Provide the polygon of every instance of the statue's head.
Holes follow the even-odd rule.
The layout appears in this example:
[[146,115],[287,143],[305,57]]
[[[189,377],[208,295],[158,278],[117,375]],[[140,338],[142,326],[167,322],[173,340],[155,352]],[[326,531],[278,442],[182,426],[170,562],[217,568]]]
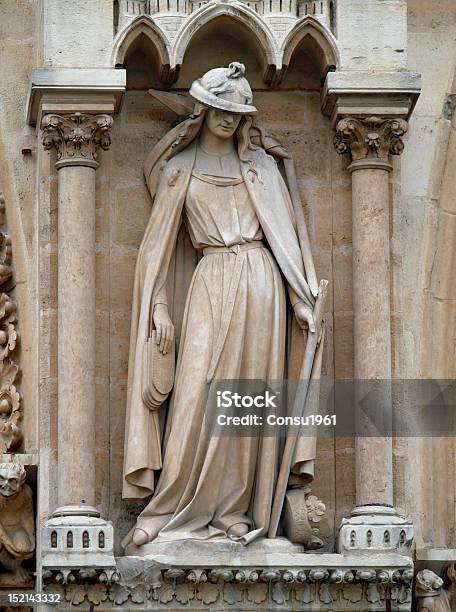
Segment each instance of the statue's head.
[[26,472],[23,465],[15,463],[0,463],[0,495],[5,498],[11,497],[17,494],[22,488],[26,479]]
[[231,62],[228,68],[215,68],[204,74],[202,78],[193,82],[189,93],[196,101],[208,108],[206,113],[205,122],[210,131],[218,137],[224,139],[232,137],[244,115],[252,115],[258,111],[252,104],[252,90],[245,76],[245,66],[238,62]]
[[255,114],[258,110],[251,104],[253,98],[252,91],[249,83],[245,77],[245,66],[238,62],[231,62],[227,68],[215,68],[205,73],[201,78],[194,81],[191,86],[189,93],[196,100],[204,105],[214,109],[240,115],[247,115]]

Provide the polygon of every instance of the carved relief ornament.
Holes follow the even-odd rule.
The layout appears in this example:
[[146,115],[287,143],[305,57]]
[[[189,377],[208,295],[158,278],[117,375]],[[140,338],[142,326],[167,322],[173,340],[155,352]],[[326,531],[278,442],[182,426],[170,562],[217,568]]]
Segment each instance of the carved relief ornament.
[[361,119],[349,117],[338,121],[334,138],[334,146],[339,154],[351,153],[353,161],[369,158],[388,160],[388,155],[400,155],[405,147],[402,138],[406,133],[408,128],[407,122],[402,119],[385,119],[380,117],[373,116]]
[[92,115],[77,113],[65,115],[51,114],[45,115],[42,121],[43,139],[43,145],[46,150],[57,149],[57,168],[66,165],[78,165],[98,168],[98,149],[108,150],[111,144],[110,129],[113,123],[113,118],[106,114]]
[[233,566],[222,568],[181,568],[161,569],[136,563],[134,573],[130,574],[131,558],[118,558],[119,571],[108,574],[101,569],[85,572],[51,571],[44,574],[45,593],[55,593],[74,606],[90,603],[96,605],[107,600],[120,609],[135,608],[136,603],[142,609],[155,610],[174,609],[178,606],[205,607],[209,610],[243,609],[256,610],[291,608],[298,611],[325,610],[331,611],[335,609],[346,612],[362,612],[376,604],[376,609],[385,608],[388,600],[395,610],[404,611],[410,609],[413,572],[411,568],[403,568],[399,570],[342,568],[333,569],[317,566],[311,569],[298,567],[280,568],[272,565],[266,569],[254,566]]
[[[0,453],[5,453],[18,447],[22,439],[20,424],[22,417],[21,397],[16,387],[20,374],[20,368],[14,360],[14,356],[18,343],[17,321],[16,314],[16,304],[9,293],[14,289],[12,263],[12,248],[10,236],[4,232],[0,232]],[[0,225],[5,225],[5,202],[2,194],[0,194]]]

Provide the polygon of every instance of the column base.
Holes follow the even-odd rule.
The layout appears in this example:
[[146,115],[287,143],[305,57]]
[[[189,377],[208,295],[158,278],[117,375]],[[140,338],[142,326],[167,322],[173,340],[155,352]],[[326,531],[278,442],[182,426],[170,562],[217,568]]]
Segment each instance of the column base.
[[390,506],[373,504],[354,507],[350,517],[343,519],[339,530],[338,541],[338,552],[342,554],[381,552],[394,552],[405,555],[410,555],[414,534],[413,523],[405,518],[398,515],[394,507]]
[[117,576],[115,559],[113,552],[113,528],[112,523],[101,518],[98,510],[90,505],[82,504],[64,506],[56,509],[51,518],[46,521],[42,531],[42,557],[43,579],[49,579],[52,575],[56,581],[62,583],[74,582],[79,578],[88,578],[92,574],[103,573],[101,580],[107,582],[115,581]]

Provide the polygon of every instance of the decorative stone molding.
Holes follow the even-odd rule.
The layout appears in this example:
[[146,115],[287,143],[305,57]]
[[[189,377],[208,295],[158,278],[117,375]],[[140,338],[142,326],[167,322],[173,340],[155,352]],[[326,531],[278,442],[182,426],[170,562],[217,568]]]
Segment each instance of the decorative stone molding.
[[[284,1],[278,0],[242,0],[242,3],[253,9],[260,15],[292,16],[296,18],[311,15],[320,21],[327,27],[333,26],[336,0],[288,0]],[[162,13],[174,15],[188,15],[193,13],[203,6],[209,4],[212,0],[120,0],[119,7],[118,25],[122,27],[139,15],[152,15],[156,16]]]
[[106,114],[94,115],[77,112],[69,115],[48,114],[43,117],[41,125],[43,132],[43,145],[46,150],[57,149],[57,168],[67,165],[71,166],[76,165],[98,168],[98,149],[108,150],[111,143],[109,131],[113,123],[113,118]]
[[87,601],[91,604],[98,605],[104,602],[108,599],[109,594],[119,579],[119,575],[114,569],[95,568],[88,567],[80,569],[46,569],[43,573],[43,582],[46,594],[52,593],[60,596],[61,602],[67,602],[72,606],[77,606]]
[[[256,0],[246,2],[235,0],[226,2],[170,0],[171,4],[178,2],[180,10],[172,12],[149,12],[148,3],[135,3],[145,5],[145,9],[138,7],[119,22],[119,28],[112,45],[111,66],[123,66],[128,51],[139,37],[147,37],[156,50],[159,63],[159,77],[162,83],[170,85],[177,80],[184,56],[195,35],[219,18],[231,18],[235,30],[238,24],[241,29],[248,31],[254,46],[261,50],[264,82],[274,87],[283,79],[294,51],[308,36],[321,51],[323,79],[330,69],[339,66],[339,55],[337,41],[329,26],[329,7],[332,2],[298,2],[294,0],[265,2]],[[128,5],[131,10],[134,3],[129,0]]]
[[233,24],[239,23],[242,28],[247,28],[250,32],[252,39],[262,51],[263,57],[263,80],[271,85],[277,72],[282,66],[281,53],[279,47],[279,42],[268,23],[252,9],[240,2],[224,3],[210,2],[190,16],[183,22],[176,35],[171,46],[171,67],[176,73],[183,62],[185,54],[193,38],[197,32],[217,19],[223,17],[228,17],[233,20]]
[[[105,572],[98,570],[67,574],[65,581],[62,572],[46,572],[44,577],[46,593],[59,593],[64,601],[75,607],[87,602],[97,605],[101,603],[122,609],[127,605],[129,609],[155,610],[185,606],[193,609],[228,610],[247,610],[281,609],[291,607],[295,610],[345,610],[349,611],[384,610],[388,604],[398,611],[410,610],[413,573],[412,568],[390,569],[376,569],[360,566],[332,568],[317,564],[312,568],[269,566],[236,566],[213,568],[164,568],[158,563],[140,565],[135,557],[117,558],[120,576],[115,572],[109,576]],[[130,577],[124,581],[123,571]]]
[[[20,444],[22,437],[20,425],[22,413],[21,397],[16,387],[20,374],[20,369],[13,358],[17,348],[19,339],[17,329],[16,304],[10,294],[14,287],[12,263],[12,248],[10,236],[0,231],[0,453],[6,453],[16,449]],[[0,226],[5,224],[5,199],[0,193]]]
[[358,118],[350,117],[340,120],[336,127],[336,133],[334,137],[334,145],[338,154],[350,153],[354,161],[369,158],[388,160],[388,155],[400,155],[405,147],[402,138],[406,133],[408,128],[406,120],[400,119],[387,119],[375,116],[364,118]]
[[29,485],[25,483],[26,473],[24,466],[18,463],[0,463],[0,587],[31,587],[34,583],[31,573],[22,566],[23,561],[32,557],[35,550],[35,522],[33,506],[33,494]]

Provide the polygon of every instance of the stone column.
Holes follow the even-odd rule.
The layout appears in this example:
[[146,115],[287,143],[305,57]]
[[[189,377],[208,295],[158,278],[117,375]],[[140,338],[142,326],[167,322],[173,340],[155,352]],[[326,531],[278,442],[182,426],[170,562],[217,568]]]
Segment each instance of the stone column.
[[[355,379],[360,381],[358,392],[369,392],[369,406],[380,426],[387,425],[391,415],[391,388],[390,257],[389,230],[389,173],[392,169],[388,154],[399,155],[404,146],[401,138],[407,130],[407,123],[401,119],[385,119],[377,117],[342,119],[336,126],[335,145],[338,153],[351,153],[352,163],[347,167],[352,176],[353,287],[354,317],[354,345]],[[393,507],[392,440],[390,436],[361,437],[357,434],[355,441],[356,463],[356,507],[346,525],[342,527],[339,545],[351,549],[392,549],[403,541],[404,547],[411,537],[408,524],[398,517]],[[361,428],[370,426],[361,409],[358,413],[358,424]],[[387,531],[394,523],[398,528]]]
[[[58,188],[59,192],[58,227],[58,497],[60,507],[93,506],[95,502],[95,173],[98,166],[97,156],[100,148],[107,150],[110,145],[109,133],[113,120],[108,114],[94,115],[75,113],[67,115],[48,114],[42,119],[43,141],[44,149],[57,149]],[[65,513],[64,508],[59,508],[60,514]]]

